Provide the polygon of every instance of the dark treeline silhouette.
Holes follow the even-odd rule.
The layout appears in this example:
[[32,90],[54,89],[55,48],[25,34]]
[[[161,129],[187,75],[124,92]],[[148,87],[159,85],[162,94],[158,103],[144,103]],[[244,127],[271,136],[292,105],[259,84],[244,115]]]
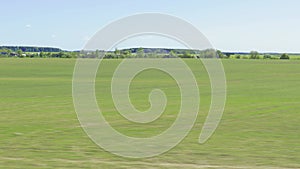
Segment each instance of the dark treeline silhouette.
[[22,46],[0,46],[0,49],[8,49],[12,51],[13,52],[18,52],[16,51],[22,50],[22,52],[61,52],[62,50],[58,48],[48,47],[38,47]]

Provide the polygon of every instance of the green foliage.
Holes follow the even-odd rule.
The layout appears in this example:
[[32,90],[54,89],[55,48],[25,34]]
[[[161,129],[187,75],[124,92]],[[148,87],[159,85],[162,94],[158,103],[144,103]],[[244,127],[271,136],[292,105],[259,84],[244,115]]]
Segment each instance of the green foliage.
[[272,57],[272,56],[268,54],[264,54],[263,58],[266,59],[271,59]]
[[122,58],[128,58],[132,57],[132,53],[131,50],[123,50],[122,53]]
[[[267,54],[261,55],[256,51],[251,51],[250,53],[228,52],[224,52],[224,53],[219,50],[211,49],[202,50],[180,49],[175,49],[153,48],[136,48],[124,49],[120,50],[116,48],[114,51],[109,51],[107,52],[98,50],[92,51],[87,51],[75,52],[65,51],[59,50],[59,52],[51,52],[57,50],[57,48],[53,48],[23,47],[12,47],[8,48],[0,47],[0,57],[4,57],[37,58],[78,58],[79,56],[85,58],[98,58],[102,57],[111,59],[126,58],[174,58],[178,57],[183,58],[215,58],[219,55],[219,58],[229,59],[261,59],[259,58],[268,59],[290,59],[290,56],[287,54],[278,55],[280,54]],[[300,59],[300,55],[296,54],[291,54],[291,59],[295,60]],[[33,51],[42,51],[40,52],[26,52],[26,50]],[[46,51],[51,51],[49,52],[44,52]]]
[[189,51],[185,51],[183,55],[180,56],[183,58],[192,58],[193,57],[191,53]]
[[9,57],[11,55],[12,51],[10,49],[4,48],[0,48],[0,57]]
[[148,58],[158,58],[158,55],[155,53],[145,53],[145,57]]
[[227,58],[227,56],[223,54],[220,50],[217,50],[216,52],[218,57],[221,58]]
[[112,59],[116,58],[114,53],[106,53],[104,58],[108,59]]
[[173,51],[175,50],[171,50],[169,53],[169,56],[172,58],[176,58],[177,56],[176,52]]
[[39,55],[39,57],[44,58],[42,57],[47,56],[43,53],[45,52],[41,52],[37,55]]
[[120,57],[121,54],[120,49],[119,51],[116,47],[114,53],[117,58]]
[[251,51],[250,54],[250,59],[259,59],[259,53],[256,51]]
[[199,57],[202,58],[216,58],[217,57],[217,53],[215,49],[207,49],[205,50],[201,50],[199,54]]
[[137,51],[136,56],[137,54],[137,58],[144,58],[145,56],[144,49],[143,48],[139,48]]
[[280,59],[290,59],[288,55],[288,54],[285,53],[281,55]]
[[240,58],[243,59],[249,59],[249,56],[244,55]]
[[0,46],[0,50],[3,49],[8,49],[14,52],[18,52],[16,51],[21,50],[24,52],[61,52],[62,50],[58,48],[46,47],[38,47],[22,46]]
[[21,56],[23,53],[23,52],[20,48],[18,51],[17,49],[17,54],[20,58]]

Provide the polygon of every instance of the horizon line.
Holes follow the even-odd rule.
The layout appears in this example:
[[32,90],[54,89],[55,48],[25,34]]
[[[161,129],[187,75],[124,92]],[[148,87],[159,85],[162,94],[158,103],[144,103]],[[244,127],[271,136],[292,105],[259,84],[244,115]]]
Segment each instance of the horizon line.
[[[244,53],[246,54],[251,52],[252,51],[257,51],[258,53],[265,54],[281,54],[285,53],[290,54],[300,54],[300,50],[299,52],[294,52],[288,51],[290,52],[273,51],[269,51],[253,50],[231,50],[233,51],[227,50],[223,50],[216,48],[209,48],[207,49],[212,49],[219,50],[223,53]],[[42,46],[36,45],[0,45],[0,47],[28,47],[47,48],[54,48],[59,49],[62,51],[70,52],[74,52],[84,50],[82,49],[63,49],[62,47],[54,46],[40,45]],[[131,47],[127,47],[115,48],[116,49],[122,50],[138,48],[151,49],[160,49],[183,50],[201,50],[199,49],[195,49],[171,47],[147,47],[139,46],[141,47],[135,46]],[[103,49],[95,49],[97,50],[104,51]],[[201,49],[204,50],[208,50],[206,49]],[[115,51],[113,50],[108,50],[111,51]]]

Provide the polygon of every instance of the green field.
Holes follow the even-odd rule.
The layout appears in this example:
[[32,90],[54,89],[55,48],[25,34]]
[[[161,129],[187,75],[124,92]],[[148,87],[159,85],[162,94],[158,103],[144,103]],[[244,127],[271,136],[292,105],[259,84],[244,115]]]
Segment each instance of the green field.
[[[227,78],[228,91],[226,107],[221,123],[213,136],[203,145],[198,144],[198,138],[209,107],[210,99],[210,84],[204,68],[199,60],[190,59],[186,61],[195,74],[199,85],[201,100],[200,114],[194,127],[187,137],[176,147],[160,156],[142,159],[132,159],[119,157],[111,154],[100,148],[89,139],[80,126],[73,106],[72,93],[72,76],[76,59],[14,59],[2,58],[0,64],[0,168],[158,168],[300,168],[300,61],[294,60],[287,61],[279,60],[222,60]],[[174,80],[164,73],[156,70],[149,70],[137,75],[131,86],[131,100],[138,110],[145,110],[149,107],[148,95],[153,87],[158,87],[165,91],[168,98],[168,104],[165,112],[160,119],[149,124],[138,124],[126,121],[115,111],[110,93],[110,78],[115,68],[121,60],[104,60],[100,68],[96,82],[96,93],[98,101],[107,120],[119,131],[129,136],[140,137],[148,137],[156,135],[168,128],[175,119],[180,102],[179,91]]]

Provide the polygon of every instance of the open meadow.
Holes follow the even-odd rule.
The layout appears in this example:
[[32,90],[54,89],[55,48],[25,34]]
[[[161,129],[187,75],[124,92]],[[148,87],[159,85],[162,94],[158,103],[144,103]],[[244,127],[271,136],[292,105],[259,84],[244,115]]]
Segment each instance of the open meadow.
[[[198,82],[201,100],[199,114],[195,125],[189,134],[179,145],[162,155],[150,158],[138,159],[122,158],[105,151],[92,142],[81,128],[74,109],[72,97],[72,76],[76,59],[32,59],[2,58],[0,62],[0,168],[131,168],[255,168],[300,168],[300,60],[272,60],[222,59],[227,79],[227,98],[226,105],[222,120],[214,135],[204,144],[198,144],[198,138],[210,105],[210,85],[208,76],[200,60],[190,59],[185,60],[192,70]],[[142,110],[149,108],[148,95],[153,88],[160,88],[167,94],[168,103],[164,114],[157,120],[148,124],[139,124],[127,121],[118,114],[114,106],[110,92],[111,76],[121,60],[117,59],[106,59],[101,63],[96,82],[96,94],[98,103],[106,118],[114,128],[124,134],[134,137],[150,137],[158,134],[167,129],[175,120],[180,104],[180,93],[174,80],[166,74],[157,70],[147,70],[137,75],[131,84],[130,93],[131,100],[137,109]]]

